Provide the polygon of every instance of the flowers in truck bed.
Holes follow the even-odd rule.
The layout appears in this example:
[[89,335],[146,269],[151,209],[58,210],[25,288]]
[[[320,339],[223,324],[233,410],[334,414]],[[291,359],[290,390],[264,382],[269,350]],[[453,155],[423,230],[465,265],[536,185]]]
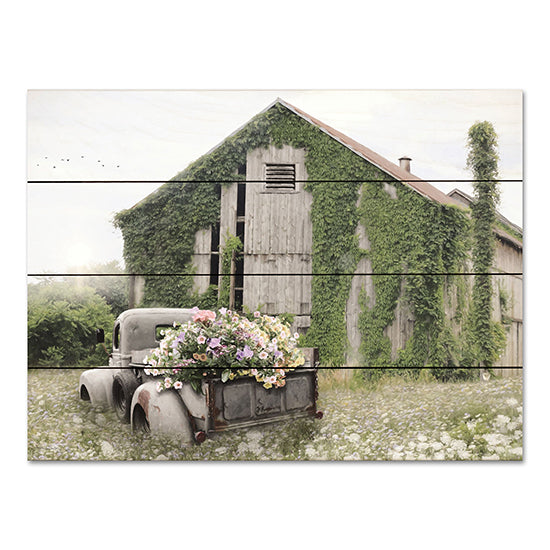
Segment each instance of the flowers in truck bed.
[[159,345],[143,362],[149,366],[144,369],[145,374],[162,378],[157,384],[158,391],[171,388],[180,389],[184,382],[189,382],[196,391],[200,391],[202,378],[210,376],[219,376],[223,382],[242,377],[253,377],[267,389],[284,386],[286,373],[304,364],[304,356],[296,345],[298,334],[292,335],[288,326],[278,318],[256,312],[248,316],[222,308],[217,312],[194,309],[193,320],[183,324],[176,324],[162,332],[163,338]]

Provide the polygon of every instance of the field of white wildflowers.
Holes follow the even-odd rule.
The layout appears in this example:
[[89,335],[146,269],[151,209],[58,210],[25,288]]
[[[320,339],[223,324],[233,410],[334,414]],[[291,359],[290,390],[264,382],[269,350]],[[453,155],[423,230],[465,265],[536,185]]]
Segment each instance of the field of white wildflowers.
[[523,435],[522,380],[517,378],[455,383],[408,381],[396,378],[369,389],[350,390],[332,387],[320,391],[318,406],[324,413],[322,420],[308,419],[281,422],[267,426],[216,434],[201,445],[182,446],[176,438],[152,434],[132,433],[128,425],[120,424],[113,411],[94,408],[78,398],[78,382],[81,370],[29,370],[28,379],[28,460],[375,460],[521,460]]

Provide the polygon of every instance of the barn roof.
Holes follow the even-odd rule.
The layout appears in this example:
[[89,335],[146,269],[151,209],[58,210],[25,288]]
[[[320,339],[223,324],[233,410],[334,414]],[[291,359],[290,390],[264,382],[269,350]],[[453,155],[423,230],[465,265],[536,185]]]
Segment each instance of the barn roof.
[[[303,119],[312,124],[353,152],[377,167],[385,173],[413,189],[418,193],[428,199],[443,205],[450,205],[462,208],[468,207],[455,193],[446,194],[424,180],[388,160],[372,150],[346,135],[280,98],[278,98],[258,114],[265,113],[277,104],[280,104]],[[204,156],[207,156],[217,149],[231,137],[239,132],[248,125],[250,121],[248,121],[233,132],[222,141],[207,152]],[[495,233],[518,247],[522,247],[521,242],[496,227]],[[135,205],[136,206],[143,202],[147,197]],[[155,190],[149,197],[156,194]]]
[[[456,188],[448,193],[449,196],[461,202],[470,209],[475,199],[463,191]],[[521,250],[523,246],[521,241],[499,227],[495,227],[494,230],[495,234],[502,240],[506,240],[515,247]],[[507,226],[518,235],[523,235],[523,229],[509,220],[499,212],[497,212],[497,217],[505,228]]]
[[349,149],[380,169],[384,172],[407,185],[425,197],[437,202],[447,205],[462,206],[460,203],[425,181],[400,167],[358,142],[285,101],[279,98],[267,108],[270,109],[275,103],[279,103],[287,108],[302,118],[314,125]]

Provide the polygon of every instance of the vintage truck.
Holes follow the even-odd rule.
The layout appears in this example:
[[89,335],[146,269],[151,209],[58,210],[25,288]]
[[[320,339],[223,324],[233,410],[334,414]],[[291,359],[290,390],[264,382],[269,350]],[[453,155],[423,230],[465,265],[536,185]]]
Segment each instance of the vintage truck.
[[[180,390],[171,389],[157,392],[155,378],[144,373],[144,360],[152,349],[159,346],[163,329],[191,320],[194,311],[187,309],[157,308],[139,308],[125,311],[115,321],[113,333],[113,347],[108,366],[87,370],[81,374],[79,384],[79,397],[93,405],[112,407],[121,421],[131,424],[132,429],[180,435],[182,442],[202,442],[210,434],[231,429],[253,426],[280,420],[309,416],[322,417],[322,413],[316,409],[317,391],[317,350],[313,348],[303,348],[306,360],[303,366],[287,374],[285,387],[266,389],[253,378],[240,378],[230,381],[222,382],[220,378],[208,378],[202,381],[202,393],[197,392],[187,383]],[[98,342],[104,343],[104,332],[100,328],[97,332]]]

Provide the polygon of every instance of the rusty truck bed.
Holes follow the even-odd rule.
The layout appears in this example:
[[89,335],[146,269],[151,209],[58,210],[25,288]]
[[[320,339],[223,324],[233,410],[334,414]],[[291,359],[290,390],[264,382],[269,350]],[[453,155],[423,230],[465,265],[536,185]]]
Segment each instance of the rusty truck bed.
[[287,373],[285,387],[266,389],[253,378],[242,378],[223,383],[220,379],[214,378],[203,381],[203,395],[196,393],[187,383],[179,392],[187,408],[195,430],[203,430],[206,434],[231,429],[263,424],[285,419],[317,415],[316,405],[317,395],[317,368],[303,368]]

